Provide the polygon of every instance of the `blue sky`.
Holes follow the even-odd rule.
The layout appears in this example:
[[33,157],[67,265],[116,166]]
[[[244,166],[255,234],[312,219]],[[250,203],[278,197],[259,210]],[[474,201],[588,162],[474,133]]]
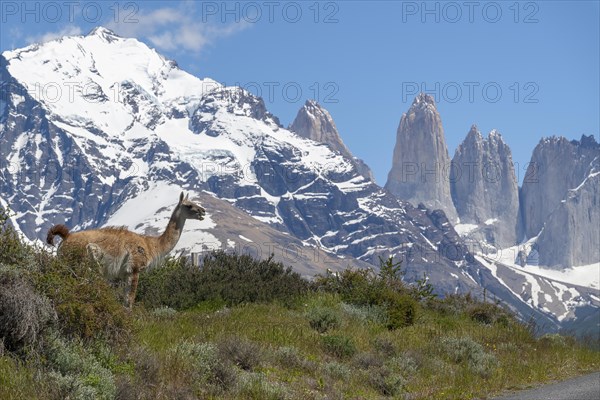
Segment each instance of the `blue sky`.
[[84,34],[97,25],[107,26],[124,36],[137,37],[179,63],[180,67],[200,77],[209,77],[229,85],[240,85],[263,97],[270,111],[288,125],[307,98],[316,98],[333,116],[343,139],[354,154],[371,166],[379,184],[384,185],[390,168],[397,127],[402,113],[408,109],[416,91],[424,90],[436,96],[451,156],[474,122],[484,134],[497,128],[511,147],[520,182],[532,151],[542,136],[559,135],[577,139],[583,134],[592,134],[598,139],[600,124],[599,1],[424,2],[420,1],[296,1],[223,2],[219,1],[117,1],[99,2],[75,1],[27,2],[3,0],[0,4],[0,47],[2,51],[67,34]]

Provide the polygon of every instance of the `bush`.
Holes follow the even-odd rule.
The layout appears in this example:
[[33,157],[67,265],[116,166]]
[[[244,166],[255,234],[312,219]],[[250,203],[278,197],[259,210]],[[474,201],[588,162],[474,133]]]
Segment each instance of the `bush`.
[[166,319],[174,317],[176,315],[177,311],[167,306],[163,306],[152,310],[152,315],[158,318],[164,318]]
[[39,272],[33,275],[37,290],[47,296],[54,304],[62,332],[68,336],[86,339],[104,338],[110,340],[123,340],[128,337],[132,324],[129,314],[119,300],[115,291],[100,274],[95,263],[79,251],[56,258],[50,258],[41,264]]
[[338,273],[328,271],[326,275],[318,276],[315,281],[315,285],[318,289],[339,294],[343,301],[350,304],[365,307],[379,307],[385,309],[385,324],[390,329],[395,329],[411,325],[415,322],[418,304],[411,294],[417,293],[401,281],[400,263],[394,263],[391,258],[387,260],[381,260],[381,270],[377,276],[371,269],[358,270],[348,269]]
[[28,345],[37,345],[45,329],[49,327],[56,319],[56,314],[49,300],[45,297],[35,293],[30,283],[14,271],[8,270],[0,266],[0,340],[8,350],[17,351]]
[[475,373],[483,378],[489,378],[492,374],[496,368],[498,364],[497,360],[495,356],[491,354],[483,352],[484,353],[474,353],[469,360],[468,364],[470,369]]
[[363,323],[367,323],[386,324],[387,318],[387,311],[384,307],[376,305],[357,305],[345,303],[341,303],[341,307],[344,312],[351,317]]
[[390,292],[386,301],[388,316],[386,326],[390,329],[396,329],[412,325],[415,321],[417,309],[417,302],[410,296],[406,294],[402,294],[395,292]]
[[395,396],[402,392],[405,385],[405,381],[403,377],[397,374],[393,374],[391,371],[384,367],[369,370],[368,375],[369,382],[371,386],[385,396]]
[[542,346],[549,347],[554,347],[563,348],[569,346],[574,346],[575,342],[572,337],[568,337],[558,334],[545,334],[539,338],[539,342]]
[[317,306],[318,307],[313,307],[306,311],[306,316],[311,327],[320,333],[324,333],[329,330],[333,329],[337,329],[340,325],[340,319],[339,315],[337,311],[329,307]]
[[293,368],[310,369],[313,365],[313,363],[305,359],[299,351],[294,347],[287,347],[281,347],[275,350],[274,355],[274,359],[282,365],[289,368]]
[[174,348],[172,351],[183,363],[187,367],[192,369],[192,375],[190,381],[200,388],[212,393],[216,393],[231,390],[235,386],[236,380],[236,373],[219,358],[219,350],[213,343],[199,343],[183,342]]
[[85,352],[83,346],[65,341],[57,336],[51,339],[47,353],[49,365],[54,369],[49,375],[55,383],[55,388],[61,398],[111,400],[115,397],[117,390],[114,378],[109,370],[105,368],[92,356]]
[[354,357],[353,362],[359,369],[367,370],[371,368],[379,367],[383,367],[383,362],[381,358],[377,355],[372,353],[359,353]]
[[227,360],[245,370],[251,370],[258,366],[262,359],[262,350],[259,345],[246,339],[235,336],[230,336],[220,341],[218,345],[219,353],[223,359]]
[[330,335],[322,337],[322,342],[324,349],[328,354],[341,358],[346,358],[351,357],[355,354],[357,350],[355,345],[351,338],[341,335]]
[[325,364],[324,367],[325,372],[331,377],[338,380],[347,381],[350,377],[352,372],[350,368],[346,365],[338,362],[333,361]]
[[481,345],[468,337],[456,338],[446,337],[441,342],[442,351],[455,363],[462,363],[466,362],[470,369],[474,372],[485,378],[489,377],[497,365],[496,358],[491,354],[486,353]]
[[0,264],[16,266],[26,266],[31,262],[32,258],[33,248],[23,243],[17,231],[10,225],[8,223],[11,211],[0,206]]
[[267,380],[264,374],[260,373],[246,373],[241,376],[239,383],[239,394],[251,399],[270,400],[284,400],[292,397],[288,395],[286,387],[278,383],[272,383]]
[[503,326],[507,326],[509,322],[509,315],[500,307],[494,304],[482,302],[477,302],[468,306],[466,311],[468,316],[474,321],[484,324],[488,324],[499,323],[503,325]]
[[397,353],[397,349],[395,344],[390,338],[383,336],[378,336],[373,339],[372,344],[375,349],[385,357],[393,357]]
[[419,367],[415,359],[407,355],[400,356],[394,357],[389,360],[387,364],[390,368],[400,373],[404,376],[409,376],[414,375],[417,371]]
[[202,301],[224,301],[228,306],[251,302],[266,302],[279,301],[287,305],[308,291],[310,284],[297,273],[292,271],[291,267],[286,268],[280,263],[273,262],[271,258],[267,260],[257,260],[247,255],[228,254],[222,251],[216,251],[203,258],[202,267],[194,267],[186,259],[168,259],[164,265],[141,274],[138,295],[139,300],[150,308],[166,306],[179,310],[192,308]]

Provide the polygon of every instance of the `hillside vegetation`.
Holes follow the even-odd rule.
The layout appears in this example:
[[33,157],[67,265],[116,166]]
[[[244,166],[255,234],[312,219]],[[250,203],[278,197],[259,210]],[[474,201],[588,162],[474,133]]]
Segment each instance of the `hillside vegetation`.
[[247,256],[217,252],[206,255],[201,269],[193,267],[184,260],[169,259],[163,266],[141,274],[137,303],[130,313],[121,304],[121,290],[109,284],[97,274],[97,267],[80,254],[59,259],[44,250],[26,245],[7,223],[7,213],[0,208],[0,399],[381,399],[457,399],[486,398],[506,389],[518,388],[553,379],[561,379],[600,368],[600,353],[567,337],[556,335],[535,336],[534,324],[523,324],[499,304],[490,304],[463,294],[437,298],[425,279],[412,285],[402,281],[401,266],[392,259],[382,260],[380,271],[347,270],[339,274],[327,273],[310,282],[273,260],[258,261]]

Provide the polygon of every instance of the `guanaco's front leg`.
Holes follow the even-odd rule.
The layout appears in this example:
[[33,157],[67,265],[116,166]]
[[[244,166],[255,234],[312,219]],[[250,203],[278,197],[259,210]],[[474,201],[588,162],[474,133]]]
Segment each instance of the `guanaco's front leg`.
[[127,299],[127,308],[132,309],[135,300],[137,289],[139,278],[139,268],[134,268],[132,274],[130,278],[129,289]]

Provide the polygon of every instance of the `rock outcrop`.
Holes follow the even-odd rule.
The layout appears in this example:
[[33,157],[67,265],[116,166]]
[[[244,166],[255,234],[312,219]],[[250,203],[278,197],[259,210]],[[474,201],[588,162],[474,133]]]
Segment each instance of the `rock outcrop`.
[[520,194],[521,211],[525,234],[529,238],[537,236],[548,218],[553,211],[567,196],[569,190],[578,187],[600,161],[600,147],[593,137],[583,135],[580,141],[574,140],[570,141],[563,137],[555,137],[545,138],[540,141],[534,150],[524,178]]
[[342,140],[333,119],[328,111],[325,109],[314,100],[308,100],[299,111],[293,122],[289,127],[290,130],[303,137],[326,144],[333,150],[338,152],[351,161],[357,169],[360,174],[369,180],[373,180],[373,173],[364,161],[358,158],[354,157]]
[[474,124],[463,142],[458,146],[452,161],[451,188],[453,201],[459,216],[461,224],[472,224],[478,226],[469,235],[471,239],[484,241],[488,244],[501,249],[517,244],[519,231],[518,217],[519,209],[518,185],[516,177],[510,148],[503,140],[501,135],[495,130],[491,131],[488,137],[484,139]]
[[521,213],[527,238],[538,236],[535,245],[540,265],[561,268],[591,264],[600,262],[600,146],[593,137],[583,135],[580,141],[574,140],[570,141],[561,136],[542,139],[535,149],[525,177],[521,191]]
[[450,189],[450,161],[444,136],[443,127],[432,96],[422,93],[416,97],[407,113],[402,115],[397,133],[392,165],[385,188],[400,198],[416,205],[422,203],[432,209],[442,209],[447,215],[449,220],[454,224],[457,220],[457,214],[453,204]]
[[563,269],[566,266],[578,266],[599,263],[600,257],[600,172],[592,172],[577,188],[569,190],[567,196],[549,216],[536,242],[540,265]]

